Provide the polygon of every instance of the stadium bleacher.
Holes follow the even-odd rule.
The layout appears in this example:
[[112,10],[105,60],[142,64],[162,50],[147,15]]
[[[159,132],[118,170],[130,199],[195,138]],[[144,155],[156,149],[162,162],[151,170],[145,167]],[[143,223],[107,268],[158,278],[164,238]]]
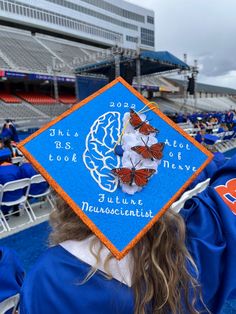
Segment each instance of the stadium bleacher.
[[57,101],[53,98],[47,95],[42,94],[38,92],[19,92],[17,95],[21,98],[28,102],[28,103],[36,105],[37,104],[55,104],[56,102]]
[[188,109],[190,113],[191,112],[198,111],[221,111],[230,110],[230,109],[235,107],[235,103],[228,97],[216,97],[206,98],[208,97],[202,98],[198,98],[196,103],[194,98],[190,96],[187,100],[185,108],[184,107],[184,102],[185,102],[184,98],[174,98],[172,97],[171,99],[175,104],[182,105],[184,110]]
[[21,120],[30,119],[35,120],[33,119],[45,118],[45,115],[40,111],[36,109],[32,106],[23,101],[20,103],[6,103],[2,101],[0,101],[0,119],[1,123],[3,123],[5,119],[9,119],[10,118],[17,121]]
[[20,99],[8,92],[7,92],[3,91],[5,92],[0,92],[0,99],[5,102],[8,103],[21,103],[22,101]]
[[1,68],[44,73],[48,73],[48,69],[52,67],[52,59],[53,57],[57,59],[59,63],[63,62],[65,66],[62,70],[66,73],[72,73],[72,68],[66,65],[72,62],[76,58],[88,56],[92,53],[100,50],[99,48],[95,49],[86,45],[62,39],[55,38],[47,35],[33,35],[28,31],[19,30],[4,26],[0,26],[0,39],[1,43],[0,50],[0,64]]
[[60,103],[61,104],[54,104],[48,105],[50,104],[44,105],[46,104],[37,104],[36,108],[45,116],[53,118],[54,117],[56,117],[61,114],[68,109],[69,109],[70,106],[68,104],[64,104]]
[[[74,60],[85,59],[93,56],[95,63],[101,59],[101,55],[104,51],[102,49],[44,34],[33,33],[25,30],[18,30],[14,28],[5,26],[0,26],[0,39],[1,43],[0,50],[0,66],[3,70],[26,71],[32,73],[37,73],[52,74],[53,57],[59,63],[63,65],[61,75],[71,75],[73,71],[72,64]],[[198,97],[197,101],[192,97],[188,97],[187,101],[182,97],[176,94],[180,90],[179,86],[168,79],[159,75],[146,75],[141,78],[141,84],[145,86],[159,87],[160,96],[152,98],[152,101],[155,101],[163,112],[188,112],[192,113],[198,111],[224,111],[236,107],[236,102],[234,98],[225,96],[223,97]],[[11,115],[6,113],[8,108],[3,104],[8,102],[14,104],[18,103],[24,99],[23,105],[18,107],[20,112],[18,117],[23,118],[23,112],[26,108],[34,112],[33,117],[37,114],[41,115],[52,116],[52,112],[61,113],[63,108],[65,111],[69,107],[57,106],[53,111],[51,107],[47,108],[38,107],[36,110],[28,107],[31,105],[47,105],[56,104],[55,100],[52,96],[52,90],[42,93],[40,85],[32,90],[38,90],[38,94],[30,92],[22,86],[15,91],[14,86],[7,94],[4,90],[0,94],[0,98],[4,108],[0,109],[0,112],[5,112],[1,118]],[[76,98],[72,96],[75,92],[67,93],[65,97],[59,85],[59,100],[61,104],[67,104],[71,105],[76,102]],[[17,107],[14,105],[14,109],[12,109],[13,119],[16,115]],[[137,84],[138,80],[134,76],[133,85]],[[29,113],[24,115],[29,118]],[[30,84],[25,81],[24,84]]]
[[47,49],[53,53],[53,55],[54,55],[66,63],[71,63],[75,57],[84,57],[88,55],[90,55],[90,54],[89,50],[87,53],[86,49],[80,47],[79,44],[73,44],[68,41],[57,39],[55,41],[55,39],[40,35],[41,36],[37,35],[35,38],[38,42],[45,45]]
[[2,28],[0,33],[1,47],[1,52],[7,55],[9,60],[11,60],[11,67],[13,64],[15,69],[23,70],[27,70],[30,68],[36,71],[45,72],[47,71],[47,63],[45,63],[45,57],[50,55],[44,47],[37,43],[29,33],[25,32],[19,33],[21,32],[7,30]]

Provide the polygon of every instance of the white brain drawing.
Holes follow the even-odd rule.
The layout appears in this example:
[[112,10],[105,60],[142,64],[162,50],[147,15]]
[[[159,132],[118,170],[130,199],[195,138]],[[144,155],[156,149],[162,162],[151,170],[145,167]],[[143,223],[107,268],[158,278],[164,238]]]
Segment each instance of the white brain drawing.
[[92,177],[104,191],[113,192],[117,189],[118,181],[111,174],[111,170],[120,166],[120,157],[114,154],[114,147],[117,142],[121,132],[121,120],[119,112],[107,112],[99,117],[94,122],[90,129],[90,131],[86,138],[86,148],[83,155],[83,161],[88,170],[89,170]]

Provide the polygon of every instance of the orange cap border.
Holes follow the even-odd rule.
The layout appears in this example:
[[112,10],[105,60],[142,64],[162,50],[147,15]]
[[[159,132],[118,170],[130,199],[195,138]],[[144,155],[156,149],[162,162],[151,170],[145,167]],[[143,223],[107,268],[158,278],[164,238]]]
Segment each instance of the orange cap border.
[[[207,165],[212,159],[213,155],[204,147],[166,116],[157,108],[152,108],[153,106],[149,104],[148,100],[146,99],[137,91],[125,81],[122,77],[119,77],[114,80],[93,94],[72,107],[45,125],[37,131],[18,144],[20,150],[49,183],[52,188],[62,197],[82,220],[104,244],[118,260],[122,259],[137,243],[145,234],[169,208],[174,201],[184,192],[187,187]],[[83,106],[110,88],[118,83],[118,82],[122,84],[127,88],[140,100],[167,123],[186,138],[199,149],[208,157],[206,160],[175,194],[155,216],[128,244],[122,251],[119,251],[87,216],[82,210],[68,195],[38,162],[27,150],[24,145],[55,124]]]

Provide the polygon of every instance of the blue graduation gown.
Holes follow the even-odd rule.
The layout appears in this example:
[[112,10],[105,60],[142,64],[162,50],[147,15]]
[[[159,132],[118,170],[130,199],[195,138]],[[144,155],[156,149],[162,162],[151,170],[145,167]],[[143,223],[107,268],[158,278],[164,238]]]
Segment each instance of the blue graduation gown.
[[23,280],[24,276],[24,272],[20,262],[14,251],[6,247],[0,247],[0,302],[1,302],[10,297],[20,292],[20,290]]
[[186,202],[184,207],[180,213],[184,218],[186,223],[187,241],[187,246],[191,254],[197,265],[199,272],[199,281],[202,288],[203,298],[206,304],[213,314],[219,314],[226,300],[236,298],[236,155],[232,159],[223,166],[213,175],[208,188],[201,193]]
[[133,299],[132,290],[127,286],[115,279],[109,280],[104,277],[104,275],[98,272],[84,284],[80,284],[85,278],[89,271],[91,266],[81,261],[76,257],[60,246],[56,246],[51,248],[45,253],[34,267],[24,283],[21,299],[20,313],[23,314],[53,314],[51,313],[63,314],[130,314],[134,312],[133,307]]
[[226,160],[223,154],[219,152],[216,152],[215,151],[213,160],[204,168],[192,183],[188,186],[187,190],[190,190],[194,188],[197,184],[206,180],[209,178],[211,178],[213,175],[217,170],[219,168],[225,164]]
[[1,134],[1,138],[5,139],[9,139],[13,140],[13,132],[11,128],[5,128],[7,127],[3,128]]

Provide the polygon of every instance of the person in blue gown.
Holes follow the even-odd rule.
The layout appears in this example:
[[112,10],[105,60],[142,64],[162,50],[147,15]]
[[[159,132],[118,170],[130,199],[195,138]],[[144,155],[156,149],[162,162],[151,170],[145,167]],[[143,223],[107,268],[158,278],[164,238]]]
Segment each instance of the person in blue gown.
[[225,301],[236,297],[236,252],[235,248],[236,238],[236,155],[230,160],[218,169],[212,177],[209,185],[205,190],[187,201],[179,214],[167,211],[126,256],[120,261],[111,258],[108,251],[63,201],[57,211],[53,212],[51,219],[54,230],[51,236],[53,246],[47,250],[27,276],[23,286],[21,297],[21,314],[81,313],[92,314],[152,314],[157,313],[192,314],[207,313],[220,314]]
[[[24,271],[20,261],[14,250],[10,249],[6,247],[0,247],[0,303],[13,296],[19,293],[23,282],[24,276]],[[0,309],[1,314],[1,310],[1,306]]]
[[191,190],[192,189],[198,184],[212,177],[213,175],[217,170],[218,169],[223,166],[226,161],[226,159],[223,153],[219,152],[214,152],[213,154],[214,156],[212,160],[200,173],[192,183],[188,186],[187,190]]
[[236,154],[231,160],[226,163],[212,176],[209,187],[201,193],[186,202],[184,207],[180,212],[185,221],[187,236],[187,247],[197,265],[199,273],[199,281],[201,284],[203,294],[203,298],[210,311],[215,314],[221,313],[222,308],[226,300],[236,298],[236,271],[235,267],[236,259],[236,252],[235,248],[236,238]]
[[12,121],[12,120],[7,119],[3,125],[1,132],[1,138],[5,139],[3,140],[9,139],[17,143],[19,142],[19,139],[16,128]]

